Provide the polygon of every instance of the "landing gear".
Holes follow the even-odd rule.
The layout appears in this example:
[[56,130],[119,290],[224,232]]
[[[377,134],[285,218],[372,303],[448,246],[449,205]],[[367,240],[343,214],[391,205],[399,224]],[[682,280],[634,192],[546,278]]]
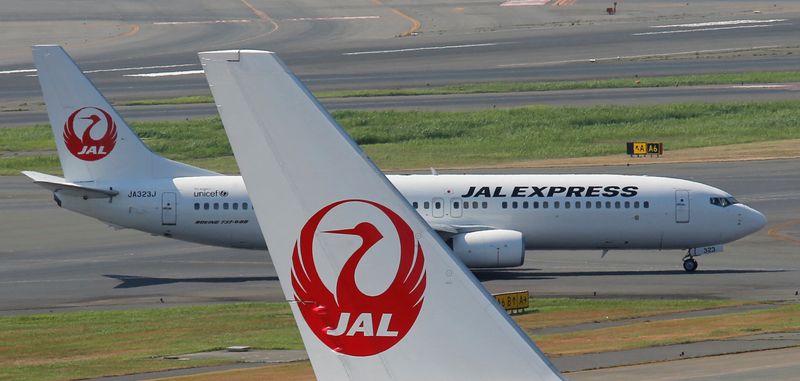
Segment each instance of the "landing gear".
[[692,255],[688,254],[683,259],[683,267],[685,271],[689,273],[693,272],[697,269],[698,265],[697,261],[696,261]]

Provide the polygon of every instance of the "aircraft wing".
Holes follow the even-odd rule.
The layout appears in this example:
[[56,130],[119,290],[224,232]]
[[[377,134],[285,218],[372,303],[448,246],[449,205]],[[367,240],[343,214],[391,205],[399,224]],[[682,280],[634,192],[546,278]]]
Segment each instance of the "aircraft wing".
[[445,239],[453,235],[467,233],[471,232],[489,230],[494,230],[498,228],[490,226],[482,225],[457,225],[437,223],[430,224],[432,229]]
[[59,177],[32,171],[22,171],[23,174],[33,180],[34,183],[46,189],[56,192],[69,192],[79,197],[92,198],[106,198],[116,196],[119,192],[114,190],[91,187],[67,181]]

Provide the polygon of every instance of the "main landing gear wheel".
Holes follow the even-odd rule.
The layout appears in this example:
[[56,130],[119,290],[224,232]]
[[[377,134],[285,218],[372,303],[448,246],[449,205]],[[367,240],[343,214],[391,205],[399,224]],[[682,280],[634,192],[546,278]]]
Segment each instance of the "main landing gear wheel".
[[698,265],[697,261],[693,258],[689,257],[684,259],[683,266],[685,270],[685,271],[690,273],[695,271],[697,269]]

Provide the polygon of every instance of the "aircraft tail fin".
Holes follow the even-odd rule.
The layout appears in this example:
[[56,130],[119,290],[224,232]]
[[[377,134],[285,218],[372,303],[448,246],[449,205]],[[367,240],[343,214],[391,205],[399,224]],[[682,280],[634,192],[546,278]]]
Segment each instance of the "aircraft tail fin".
[[471,274],[378,169],[273,52],[237,50],[199,53],[200,58],[252,201],[287,301],[290,305],[318,380],[562,380],[558,371]]
[[61,47],[54,45],[38,45],[33,47],[33,56],[47,109],[65,179],[69,181],[81,181],[108,180],[122,178],[153,178],[214,175],[216,173],[166,159],[149,150]]

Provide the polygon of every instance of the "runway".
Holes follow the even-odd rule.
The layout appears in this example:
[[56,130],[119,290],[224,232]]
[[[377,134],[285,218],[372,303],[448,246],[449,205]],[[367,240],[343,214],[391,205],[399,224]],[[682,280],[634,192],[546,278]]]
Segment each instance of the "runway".
[[[15,0],[0,13],[4,22],[3,60],[0,64],[0,105],[15,105],[40,102],[40,94],[32,70],[29,45],[36,43],[62,43],[107,96],[113,99],[135,99],[209,93],[203,75],[177,75],[142,77],[134,75],[190,72],[198,70],[197,51],[240,47],[275,50],[312,90],[421,86],[480,81],[557,80],[757,70],[796,70],[800,61],[796,40],[800,6],[791,1],[776,1],[761,10],[744,1],[699,1],[689,5],[647,1],[625,4],[614,17],[602,13],[606,2],[580,1],[569,7],[500,7],[498,3],[472,1],[411,4],[388,1],[381,5],[353,0],[335,2],[252,1],[254,10],[237,1],[225,2],[182,0],[165,3],[117,6],[112,1],[85,7],[79,15],[68,4],[51,4],[46,11],[21,0]],[[743,20],[761,21],[754,24],[701,27],[690,26],[708,21],[734,23]],[[416,21],[421,24],[413,36],[401,37]],[[43,26],[58,27],[59,33],[48,34]],[[86,19],[92,28],[80,26]]]
[[[0,12],[0,90],[0,127],[46,122],[30,56],[30,44],[62,43],[104,94],[114,101],[159,98],[209,93],[195,54],[204,50],[246,48],[275,50],[312,90],[416,87],[487,81],[561,80],[727,72],[795,70],[799,67],[800,4],[795,1],[750,2],[741,0],[680,2],[644,1],[622,3],[616,16],[605,15],[606,0],[577,0],[572,6],[500,7],[501,3],[475,0],[427,2],[341,0],[336,2],[277,0],[228,1],[194,0],[123,2],[38,2],[10,0]],[[127,230],[116,231],[93,219],[57,208],[51,194],[21,177],[0,177],[0,315],[76,310],[154,307],[246,301],[280,301],[283,297],[267,253],[201,246]],[[800,159],[743,162],[648,165],[609,167],[495,170],[491,172],[643,174],[691,179],[724,189],[768,216],[769,224],[763,231],[726,246],[725,252],[701,258],[698,272],[686,275],[681,268],[682,252],[613,251],[601,260],[599,252],[527,252],[525,265],[517,269],[476,271],[476,275],[491,292],[529,289],[534,297],[715,298],[800,302],[800,213]],[[542,104],[574,105],[691,102],[710,100],[798,99],[795,85],[783,89],[727,87],[591,90],[538,93],[324,100],[331,109],[465,109]],[[796,349],[706,358],[571,374],[575,380],[653,378],[667,380],[732,379],[791,379],[797,374]],[[181,119],[214,115],[213,105],[122,107],[120,112],[128,119]],[[643,358],[649,354],[638,351],[623,356]],[[671,355],[653,355],[667,360]]]
[[[116,231],[95,220],[58,208],[52,200],[51,194],[20,177],[2,177],[0,181],[0,208],[3,212],[0,229],[0,310],[4,313],[24,313],[62,309],[117,308],[240,301],[278,301],[282,299],[274,269],[265,253],[203,246],[157,237],[130,230]],[[556,169],[516,170],[507,172],[548,173],[598,173],[643,174],[684,178],[709,184],[731,192],[743,202],[765,213],[769,220],[767,229],[726,246],[724,253],[698,259],[700,267],[696,274],[685,274],[681,267],[682,251],[613,251],[601,260],[600,252],[528,251],[523,268],[476,271],[477,277],[493,292],[527,289],[535,296],[614,297],[722,298],[764,300],[800,300],[794,293],[800,288],[800,262],[797,254],[800,243],[800,222],[797,218],[800,195],[800,160],[775,160],[771,161]]]
[[[800,100],[800,84],[788,84],[771,86],[744,86],[736,85],[646,88],[600,89],[531,92],[448,95],[398,96],[364,97],[322,99],[321,103],[329,110],[425,110],[464,111],[494,108],[520,107],[534,105],[561,105],[580,106],[603,105],[642,105],[676,103],[736,101],[744,102],[756,100],[763,101]],[[125,120],[180,120],[213,117],[219,115],[214,104],[197,104],[144,106],[122,106],[117,108]],[[49,123],[44,106],[25,106],[32,111],[0,113],[0,128]]]
[[[0,12],[3,59],[0,64],[0,104],[6,110],[19,108],[33,111],[0,113],[3,126],[45,122],[30,58],[29,44],[53,42],[64,44],[105,94],[113,99],[157,98],[209,92],[201,74],[148,77],[140,75],[197,71],[197,50],[246,47],[276,50],[313,90],[421,86],[470,81],[568,79],[753,70],[797,70],[800,54],[795,54],[800,5],[792,1],[777,1],[761,9],[746,1],[700,1],[688,6],[649,0],[625,5],[613,17],[603,14],[600,1],[579,1],[568,7],[500,7],[498,3],[473,1],[424,4],[355,1],[325,2],[180,0],[168,3],[105,3],[76,8],[58,2],[45,8],[17,0]],[[279,300],[273,269],[263,254],[187,244],[130,231],[113,231],[97,221],[57,209],[48,193],[20,178],[2,179],[1,285],[0,308],[5,311],[152,305],[240,300]],[[613,252],[601,261],[598,253],[529,252],[525,268],[477,273],[491,290],[531,288],[536,295],[679,296],[780,299],[792,296],[796,287],[796,226],[791,212],[798,193],[790,179],[797,177],[796,161],[749,162],[751,181],[742,180],[740,164],[676,165],[601,169],[623,173],[633,170],[705,181],[730,191],[766,211],[781,241],[763,232],[730,246],[724,255],[701,260],[702,279],[679,270],[680,253]],[[393,108],[464,109],[532,104],[658,103],[712,99],[796,99],[798,92],[795,85],[780,89],[713,86],[700,88],[622,89],[535,93],[325,100],[328,107],[371,109]],[[130,120],[191,118],[215,114],[212,105],[122,107],[121,113]],[[671,287],[649,286],[663,282]]]

